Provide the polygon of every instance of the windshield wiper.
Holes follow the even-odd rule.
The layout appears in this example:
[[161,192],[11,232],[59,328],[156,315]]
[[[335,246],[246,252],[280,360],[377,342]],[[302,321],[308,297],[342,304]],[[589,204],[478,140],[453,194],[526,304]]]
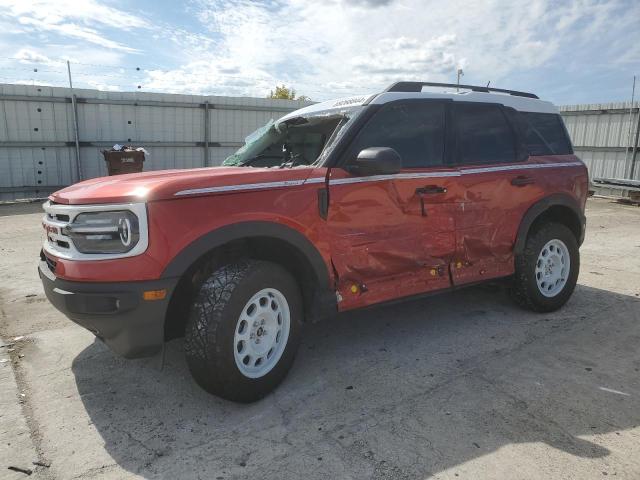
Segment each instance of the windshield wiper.
[[298,154],[296,155],[292,155],[291,158],[285,161],[280,164],[280,168],[283,168],[287,166],[292,169],[295,165],[303,163],[298,160],[303,159],[302,155]]

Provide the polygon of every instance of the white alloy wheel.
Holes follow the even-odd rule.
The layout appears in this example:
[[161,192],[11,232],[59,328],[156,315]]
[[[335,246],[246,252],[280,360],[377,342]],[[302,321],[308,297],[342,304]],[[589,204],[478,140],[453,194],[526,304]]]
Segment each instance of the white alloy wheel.
[[540,292],[546,297],[554,297],[562,291],[567,282],[571,268],[569,251],[565,243],[558,239],[552,239],[545,244],[538,255],[535,271],[537,285]]
[[290,330],[290,310],[285,296],[275,288],[266,288],[256,293],[246,304],[242,311],[236,324],[234,336],[234,355],[236,364],[241,373],[248,378],[259,378],[271,371],[281,358],[286,346]]

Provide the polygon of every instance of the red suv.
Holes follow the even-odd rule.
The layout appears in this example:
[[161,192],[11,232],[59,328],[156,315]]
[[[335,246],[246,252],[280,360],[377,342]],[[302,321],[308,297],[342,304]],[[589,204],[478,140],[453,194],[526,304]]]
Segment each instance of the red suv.
[[151,172],[88,180],[56,192],[44,206],[45,239],[39,270],[48,299],[72,320],[93,332],[116,352],[127,357],[148,356],[161,350],[166,340],[183,335],[189,369],[202,388],[225,398],[248,403],[264,396],[283,379],[292,363],[304,324],[343,311],[438,291],[443,291],[504,277],[517,304],[542,313],[560,308],[573,293],[579,269],[579,249],[585,230],[584,210],[588,186],[587,168],[575,155],[557,108],[529,93],[464,85],[453,93],[425,92],[423,86],[452,88],[457,86],[416,82],[398,82],[379,94],[326,102],[303,108],[257,130],[221,167]]

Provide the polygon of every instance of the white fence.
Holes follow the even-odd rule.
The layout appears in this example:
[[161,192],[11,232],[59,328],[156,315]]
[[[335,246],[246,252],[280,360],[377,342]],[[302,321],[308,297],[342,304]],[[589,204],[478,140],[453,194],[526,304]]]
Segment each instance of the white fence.
[[[198,167],[216,165],[241,145],[245,136],[272,118],[276,119],[288,112],[304,106],[305,102],[270,99],[180,95],[152,93],[124,93],[74,89],[78,121],[74,120],[71,90],[66,88],[0,84],[0,201],[47,196],[51,192],[85,178],[107,175],[101,151],[117,143],[143,146],[151,153],[144,165],[145,170]],[[639,148],[640,116],[638,104],[613,103],[607,104],[564,106],[560,109],[572,139],[576,153],[588,164],[591,178],[640,179],[640,155]],[[77,124],[78,143],[75,136]]]
[[575,152],[588,166],[591,180],[595,178],[640,180],[640,154],[639,150],[640,114],[637,102],[632,106],[630,102],[624,103],[594,104],[561,106],[560,110],[572,140]]
[[307,104],[299,101],[247,98],[181,95],[150,93],[124,93],[74,89],[76,102],[78,139],[76,144],[72,96],[69,88],[0,84],[0,200],[11,200],[23,198],[44,197],[53,191],[78,181],[79,175],[83,179],[106,175],[106,168],[101,151],[117,143],[144,146],[150,154],[145,163],[145,171],[173,168],[188,168],[217,165],[241,145],[245,136],[268,121]]

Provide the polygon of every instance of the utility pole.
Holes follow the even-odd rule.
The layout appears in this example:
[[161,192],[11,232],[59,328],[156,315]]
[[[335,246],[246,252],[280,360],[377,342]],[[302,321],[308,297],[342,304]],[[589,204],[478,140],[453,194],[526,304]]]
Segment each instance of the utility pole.
[[458,87],[456,88],[456,92],[460,91],[459,90],[460,80],[461,76],[464,76],[464,73],[462,69],[460,68],[458,68],[457,71],[457,83]]
[[209,137],[210,121],[209,108],[209,104],[208,100],[204,102],[204,158],[203,167],[209,167]]
[[[627,168],[627,163],[629,152],[632,148],[632,128],[633,120],[632,122],[633,115],[632,117],[635,95],[636,77],[634,74],[633,79],[632,93],[630,106],[629,111],[629,124],[627,144],[627,148],[625,148],[625,168]],[[634,166],[632,162],[631,171],[628,178],[632,179]],[[637,114],[640,118],[640,109]]]
[[73,88],[71,72],[70,63],[67,59],[68,74],[69,86],[71,95],[72,105],[73,119],[75,140],[76,154],[76,169],[77,181],[82,180],[82,174],[80,158],[79,131],[78,133],[77,101],[76,96],[73,92]]

